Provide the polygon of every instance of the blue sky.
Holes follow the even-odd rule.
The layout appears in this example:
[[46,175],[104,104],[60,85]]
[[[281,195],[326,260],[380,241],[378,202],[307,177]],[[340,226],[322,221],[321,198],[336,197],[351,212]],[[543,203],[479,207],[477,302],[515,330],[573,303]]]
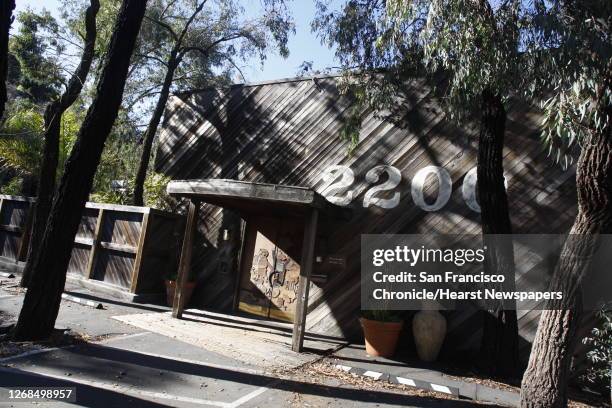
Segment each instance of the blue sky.
[[[315,70],[337,65],[334,61],[333,52],[323,45],[310,30],[310,24],[315,14],[315,0],[295,0],[289,3],[296,25],[296,34],[290,38],[289,44],[290,54],[289,58],[284,59],[277,55],[269,55],[262,68],[258,59],[251,62],[243,71],[248,82],[263,81],[296,76],[299,66],[305,61],[313,61],[313,66]],[[38,10],[46,8],[56,17],[59,13],[58,7],[61,3],[57,0],[17,0],[17,11],[22,10],[28,7]]]

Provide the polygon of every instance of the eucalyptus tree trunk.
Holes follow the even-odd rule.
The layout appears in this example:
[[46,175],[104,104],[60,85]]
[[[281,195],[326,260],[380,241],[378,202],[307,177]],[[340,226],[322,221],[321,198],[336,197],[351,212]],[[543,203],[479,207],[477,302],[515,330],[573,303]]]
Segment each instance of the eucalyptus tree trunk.
[[184,55],[190,49],[201,49],[198,47],[183,47],[183,42],[191,25],[197,16],[203,9],[206,3],[206,0],[199,2],[195,2],[195,9],[184,25],[179,35],[170,29],[175,41],[174,46],[168,58],[167,64],[167,69],[162,88],[153,113],[143,139],[143,149],[135,180],[133,204],[141,207],[144,203],[144,185],[151,154],[152,147],[156,131],[162,116],[169,94],[171,85],[174,79],[174,74]]
[[0,7],[0,120],[2,119],[7,99],[7,94],[6,81],[8,70],[8,47],[10,26],[13,20],[12,13],[15,6],[15,0],[2,0]]
[[53,201],[45,232],[42,239],[39,252],[35,259],[32,271],[32,278],[13,335],[16,340],[38,340],[46,338],[52,333],[59,309],[73,243],[81,218],[82,211],[87,200],[106,140],[116,118],[121,102],[131,56],[147,4],[146,0],[123,0],[121,8],[117,16],[109,46],[106,61],[97,88],[97,92],[80,129],[75,145],[67,161],[60,185]]
[[[551,291],[561,291],[564,295],[561,301],[549,304],[549,309],[542,312],[530,356],[528,367],[524,375],[521,388],[521,406],[527,408],[559,408],[567,406],[567,390],[572,354],[577,340],[576,335],[582,312],[582,302],[580,282],[590,268],[590,260],[600,244],[600,234],[612,234],[612,125],[612,107],[603,97],[604,105],[599,109],[603,117],[607,118],[607,125],[600,131],[591,133],[588,139],[584,141],[577,165],[576,181],[578,200],[578,213],[562,250],[551,285]],[[608,71],[607,90],[612,86],[612,76]]]
[[59,147],[62,115],[78,98],[90,69],[94,57],[96,33],[96,16],[100,6],[99,0],[91,0],[90,5],[85,12],[85,22],[86,32],[84,48],[79,65],[70,80],[65,91],[60,98],[48,104],[44,114],[44,123],[45,129],[44,138],[45,142],[38,180],[37,199],[34,205],[34,212],[32,229],[26,265],[21,280],[21,286],[27,287],[30,280],[34,259],[38,251],[45,228],[52,202],[55,185],[59,153]]
[[[500,235],[512,234],[512,230],[503,173],[503,155],[506,114],[501,97],[486,89],[482,94],[482,107],[479,139],[477,177],[479,203],[481,208],[481,222],[484,244],[488,248],[484,266],[485,274],[502,274],[507,277],[514,277],[515,268],[512,241],[511,237],[501,237]],[[510,378],[518,374],[518,330],[516,310],[507,310],[501,302],[498,307],[484,312],[483,332],[481,351],[485,370],[494,376]]]
[[144,205],[144,185],[150,160],[153,143],[156,132],[160,122],[169,96],[170,88],[174,78],[174,74],[177,67],[180,62],[180,57],[177,56],[177,51],[173,50],[168,58],[167,69],[161,91],[159,96],[152,116],[143,137],[143,147],[139,164],[135,180],[134,188],[133,205],[140,206]]

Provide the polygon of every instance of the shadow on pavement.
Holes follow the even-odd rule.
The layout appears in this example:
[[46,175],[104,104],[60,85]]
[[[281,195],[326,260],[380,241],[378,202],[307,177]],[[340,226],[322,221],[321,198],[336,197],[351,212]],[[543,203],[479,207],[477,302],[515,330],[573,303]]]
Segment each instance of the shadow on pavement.
[[495,406],[479,404],[469,401],[450,400],[442,398],[406,395],[390,392],[367,390],[339,387],[288,379],[281,379],[265,374],[259,374],[244,372],[202,364],[197,364],[160,357],[99,345],[93,346],[69,348],[75,359],[80,357],[94,357],[89,368],[86,364],[79,364],[79,370],[91,375],[102,374],[101,366],[98,359],[108,360],[151,368],[157,370],[166,370],[178,374],[191,375],[267,388],[274,390],[284,391],[345,400],[354,402],[384,404],[401,406],[436,407],[451,407],[455,408],[468,407],[477,407]]
[[[3,376],[2,383],[2,387],[6,388],[15,387],[76,387],[76,402],[63,402],[66,404],[72,404],[85,407],[96,408],[117,408],[129,406],[143,408],[154,408],[169,407],[171,406],[141,399],[118,392],[77,383],[67,380],[62,380],[51,378],[14,369],[9,375]],[[39,407],[52,402],[38,402]]]

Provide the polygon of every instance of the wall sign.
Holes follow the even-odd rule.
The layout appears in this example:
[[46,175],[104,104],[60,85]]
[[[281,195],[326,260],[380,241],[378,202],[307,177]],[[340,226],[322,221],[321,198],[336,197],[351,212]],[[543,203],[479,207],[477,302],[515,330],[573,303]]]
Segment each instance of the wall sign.
[[[378,165],[369,170],[365,175],[365,183],[355,187],[356,178],[354,172],[350,167],[343,165],[334,165],[327,168],[319,179],[323,179],[323,184],[318,190],[329,202],[341,206],[347,206],[365,190],[362,204],[364,208],[374,206],[385,209],[392,209],[399,204],[401,197],[401,191],[395,191],[391,198],[376,197],[379,193],[392,190],[398,187],[402,179],[401,171],[395,167],[387,165]],[[443,209],[450,199],[452,192],[452,178],[446,169],[438,166],[427,166],[417,171],[411,181],[411,195],[415,204],[425,211],[431,212]],[[477,200],[476,188],[477,184],[477,168],[475,167],[467,172],[464,178],[461,191],[463,199],[468,207],[475,212],[480,213],[480,207]],[[438,188],[436,200],[430,204],[425,201],[424,190],[430,182],[438,183]],[[387,176],[387,181],[377,184],[385,172]],[[507,178],[504,183],[507,189]]]

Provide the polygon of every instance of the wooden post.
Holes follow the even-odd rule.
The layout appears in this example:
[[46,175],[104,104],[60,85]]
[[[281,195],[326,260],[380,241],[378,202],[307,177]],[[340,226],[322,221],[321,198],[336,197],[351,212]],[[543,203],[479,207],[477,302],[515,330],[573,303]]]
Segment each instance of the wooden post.
[[139,282],[139,276],[142,262],[144,255],[144,246],[149,238],[149,230],[150,232],[149,223],[149,213],[144,213],[142,217],[140,233],[135,260],[132,271],[131,278],[130,292],[135,293],[138,288]]
[[237,256],[238,261],[236,271],[234,275],[236,279],[234,283],[232,309],[235,313],[239,310],[240,292],[240,283],[242,275],[243,260],[246,241],[247,222],[243,219],[240,224],[240,241],[239,250]]
[[305,327],[308,303],[308,298],[310,283],[310,279],[313,267],[314,254],[318,217],[318,209],[312,209],[306,220],[304,228],[304,234],[300,267],[300,275],[294,321],[294,325],[292,335],[292,350],[298,353],[302,351],[305,332]]
[[[94,232],[87,268],[85,275],[88,279],[93,279],[94,276],[96,259],[99,251],[101,238],[100,235],[104,220],[105,210],[101,208],[99,211],[95,229]],[[86,208],[83,209],[86,210]]]
[[18,250],[16,257],[16,262],[23,260],[26,261],[30,238],[32,224],[34,216],[35,209],[34,202],[28,202],[28,209],[25,223],[22,228]]
[[178,274],[176,282],[172,313],[172,317],[180,319],[182,316],[184,305],[184,301],[183,294],[184,286],[187,281],[191,266],[192,250],[194,237],[197,225],[200,202],[190,199],[189,204],[188,213],[178,270]]

